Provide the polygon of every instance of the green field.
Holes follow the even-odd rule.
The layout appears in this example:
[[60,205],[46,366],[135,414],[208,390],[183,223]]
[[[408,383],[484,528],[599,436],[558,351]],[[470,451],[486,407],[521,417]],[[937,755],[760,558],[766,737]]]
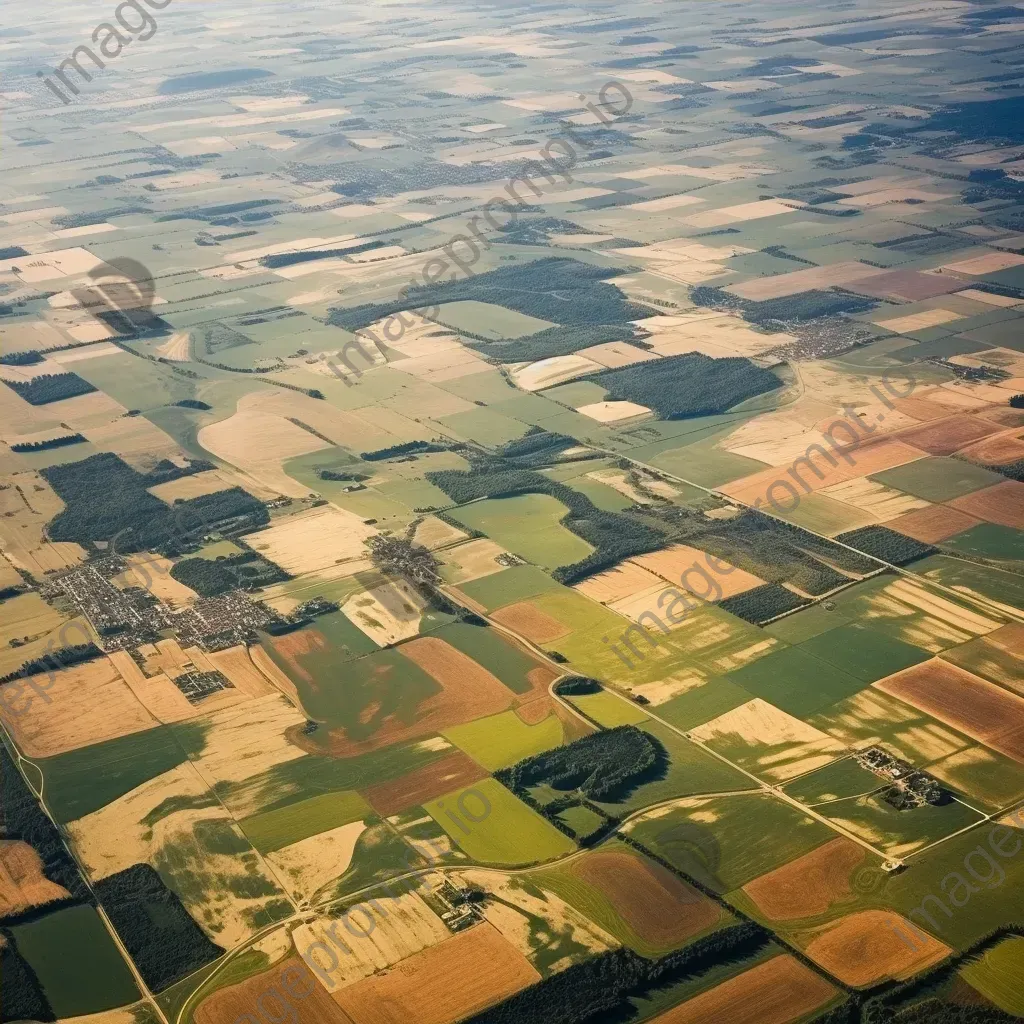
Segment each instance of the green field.
[[727,678],[711,678],[702,685],[692,687],[652,709],[659,717],[679,728],[687,730],[707,722],[753,699],[754,695]]
[[1001,1009],[1015,1016],[1024,1016],[1024,938],[1017,936],[1009,936],[981,956],[966,963],[959,971],[959,976]]
[[788,794],[804,803],[811,805],[863,795],[877,790],[885,784],[883,779],[863,767],[851,756],[836,761],[797,779],[783,787]]
[[730,673],[727,679],[800,719],[859,691],[865,685],[861,680],[815,657],[797,646],[774,651],[749,665]]
[[800,502],[791,511],[787,510],[778,514],[781,519],[815,533],[830,537],[868,525],[873,525],[876,521],[873,516],[846,503],[838,501],[823,494],[800,494]]
[[562,723],[554,713],[536,725],[526,725],[513,710],[500,714],[480,719],[444,730],[443,735],[486,769],[493,771],[509,766],[525,758],[561,745],[564,740]]
[[632,837],[682,871],[723,894],[804,854],[836,836],[832,830],[775,798],[759,793],[724,797],[693,798],[680,807],[639,822],[631,830]]
[[472,599],[490,611],[512,604],[543,593],[554,592],[563,592],[568,589],[557,583],[541,569],[530,565],[520,565],[459,585],[459,589]]
[[450,513],[454,519],[471,529],[479,530],[508,550],[531,562],[549,569],[571,564],[586,558],[594,550],[591,546],[561,525],[561,521],[568,513],[567,507],[550,495],[530,493],[503,498],[486,499],[455,509]]
[[252,845],[262,854],[269,853],[310,837],[364,818],[371,813],[370,807],[358,793],[351,791],[340,791],[306,799],[281,808],[242,819],[239,823]]
[[201,745],[201,731],[193,726],[179,724],[173,727],[164,726],[133,734],[36,761],[43,773],[46,787],[45,796],[47,805],[58,821],[64,823],[74,820],[102,807],[153,778],[176,767],[188,759],[180,740],[192,736]]
[[639,705],[625,700],[606,690],[597,693],[573,696],[566,699],[582,713],[604,728],[613,728],[621,725],[638,724],[650,720]]
[[915,573],[928,577],[947,587],[963,590],[1000,602],[1010,603],[1019,608],[1024,606],[1024,576],[1001,569],[977,564],[944,555],[934,555],[914,563]]
[[864,623],[854,622],[830,630],[800,644],[800,650],[865,683],[870,683],[929,659],[930,653],[873,629]]
[[517,694],[528,693],[533,687],[527,675],[540,666],[540,662],[519,647],[506,641],[497,630],[464,622],[456,622],[438,629],[432,635],[464,653],[490,672]]
[[1000,475],[965,461],[944,457],[928,457],[870,476],[869,479],[932,502],[944,502],[1001,482],[1006,479]]
[[462,300],[441,304],[434,319],[447,326],[491,339],[500,340],[515,338],[533,334],[556,325],[548,321],[493,304],[474,300]]
[[959,553],[998,560],[1024,561],[1024,531],[992,523],[983,523],[941,542],[941,546]]
[[45,994],[58,1018],[77,1017],[123,1006],[141,998],[133,976],[93,906],[81,905],[60,910],[10,928],[20,953],[33,969]]
[[569,807],[558,813],[558,818],[575,832],[578,837],[584,837],[592,833],[606,822],[606,818],[583,805]]
[[966,670],[998,684],[1014,689],[1018,687],[1020,679],[1024,677],[1024,660],[1003,649],[986,637],[979,637],[978,639],[942,652],[940,656],[942,660],[950,662]]
[[1024,797],[1024,765],[982,745],[976,745],[957,752],[928,766],[929,772],[962,794],[972,804],[993,812],[1015,804]]
[[[424,808],[445,830],[454,842],[474,861],[497,866],[518,866],[544,862],[567,854],[576,847],[571,840],[493,779],[485,779],[471,787],[455,791],[440,799],[428,802]],[[467,815],[482,817],[478,822],[471,821]],[[458,821],[453,821],[448,814],[454,814]],[[482,794],[486,802],[482,802],[478,794]]]

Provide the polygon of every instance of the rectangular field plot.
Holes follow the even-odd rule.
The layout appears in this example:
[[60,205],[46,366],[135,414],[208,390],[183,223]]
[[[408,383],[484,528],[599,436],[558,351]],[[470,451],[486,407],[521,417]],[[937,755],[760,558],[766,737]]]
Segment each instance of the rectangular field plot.
[[498,630],[462,622],[458,622],[441,628],[431,633],[435,638],[440,639],[469,657],[499,679],[516,694],[525,694],[544,688],[554,677],[554,671],[518,645],[504,637]]
[[1001,481],[1000,475],[963,461],[944,457],[931,457],[871,475],[871,479],[891,488],[908,493],[932,502],[944,502],[991,486]]
[[1024,797],[1024,768],[1021,764],[981,745],[966,748],[928,766],[927,771],[960,794],[971,804],[989,811],[993,811],[1013,805]]
[[780,800],[761,793],[730,796],[685,798],[668,807],[657,809],[627,825],[626,832],[643,845],[692,877],[722,893],[735,889],[835,837],[835,832]]
[[358,793],[341,791],[306,799],[279,809],[243,819],[240,826],[255,849],[264,854],[277,850],[313,836],[364,818],[370,811],[370,807]]
[[485,768],[492,771],[509,766],[525,758],[561,745],[564,740],[563,725],[553,710],[537,724],[526,724],[516,713],[511,711],[453,727],[444,731],[444,736]]
[[869,683],[928,659],[930,655],[926,651],[876,631],[861,623],[854,622],[825,632],[799,645],[801,650],[851,675],[865,683]]
[[633,725],[650,721],[649,716],[637,705],[623,699],[607,690],[592,694],[583,694],[566,698],[572,705],[603,728],[612,728],[623,725]]
[[785,786],[785,791],[791,796],[809,805],[824,804],[830,802],[868,794],[880,788],[886,783],[871,771],[862,767],[854,757],[844,757],[804,776]]
[[547,592],[557,592],[565,589],[542,570],[534,566],[520,565],[459,585],[459,591],[481,606],[487,612]]
[[458,790],[425,804],[426,810],[469,857],[481,863],[502,866],[527,865],[553,859],[572,851],[575,847],[571,840],[493,779],[485,779],[467,789]]

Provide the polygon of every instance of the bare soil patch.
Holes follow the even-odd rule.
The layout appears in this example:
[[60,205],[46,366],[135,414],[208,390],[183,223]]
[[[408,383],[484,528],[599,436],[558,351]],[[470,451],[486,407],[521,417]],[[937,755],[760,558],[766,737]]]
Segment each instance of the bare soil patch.
[[654,1018],[652,1024],[785,1024],[801,1018],[827,1003],[836,996],[837,990],[809,968],[789,955],[779,955]]
[[489,923],[482,923],[407,959],[395,967],[342,989],[334,997],[356,1024],[450,1024],[503,1000],[541,978],[523,954],[516,951]]
[[886,523],[887,527],[926,544],[934,544],[947,539],[980,524],[980,520],[943,505],[935,505],[913,511]]
[[598,851],[573,863],[573,874],[602,892],[611,902],[626,923],[645,941],[664,946],[679,945],[712,925],[719,919],[721,912],[718,906],[658,864],[626,853]]
[[958,415],[903,431],[898,435],[901,440],[933,455],[948,456],[969,444],[1000,431],[999,426],[977,416]]
[[833,904],[844,900],[852,895],[850,876],[867,855],[864,849],[848,839],[839,837],[767,874],[760,876],[743,887],[743,891],[758,907],[763,914],[772,921],[789,921],[812,917],[825,913]]
[[363,794],[375,811],[384,817],[396,814],[442,795],[470,785],[487,776],[487,772],[462,751],[456,751],[434,762],[391,781],[376,784],[366,789]]
[[545,643],[555,641],[572,631],[562,623],[527,602],[520,602],[490,613],[493,620],[536,643]]
[[943,660],[933,659],[873,683],[874,687],[902,700],[996,750],[1024,764],[1024,699]]
[[1016,427],[1008,431],[987,437],[977,443],[963,449],[960,454],[979,464],[986,465],[1004,465],[1024,458],[1024,432]]
[[950,501],[948,504],[960,511],[987,521],[1016,529],[1024,529],[1024,483],[1012,480],[1008,480],[999,484]]
[[[903,980],[939,962],[951,953],[951,948],[920,930],[899,915],[890,911],[870,910],[850,915],[830,925],[807,945],[805,953],[828,972],[847,984],[857,987],[864,987],[889,978]],[[901,932],[911,940],[902,940],[897,932]]]

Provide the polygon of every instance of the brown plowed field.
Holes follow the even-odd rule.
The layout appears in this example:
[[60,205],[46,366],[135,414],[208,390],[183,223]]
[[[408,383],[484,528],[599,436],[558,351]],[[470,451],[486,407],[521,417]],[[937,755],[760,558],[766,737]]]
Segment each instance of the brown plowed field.
[[885,526],[926,544],[935,544],[980,524],[980,520],[943,505],[936,505],[913,511],[886,522]]
[[897,436],[903,441],[936,456],[948,456],[973,442],[1000,431],[1001,427],[978,417],[966,415],[957,415],[903,431]]
[[[869,910],[850,915],[832,924],[807,945],[804,953],[828,972],[847,984],[857,987],[864,987],[889,978],[903,980],[939,962],[951,952],[950,948],[891,911]],[[900,932],[906,937],[906,941],[900,937]]]
[[1018,623],[1013,623],[1002,627],[985,637],[990,642],[1010,653],[1019,656],[1024,656],[1024,624]]
[[850,875],[865,858],[865,850],[850,840],[839,837],[777,869],[755,879],[743,887],[743,891],[758,907],[767,918],[773,921],[791,921],[823,914],[836,902],[852,895]]
[[450,1024],[500,1002],[540,979],[540,975],[523,956],[488,923],[482,923],[409,957],[392,967],[337,991],[333,997],[356,1024]]
[[562,623],[526,602],[516,603],[491,613],[491,619],[520,634],[535,643],[547,643],[558,639],[568,634],[571,630]]
[[554,710],[550,696],[545,695],[518,706],[515,710],[519,719],[528,725],[535,725],[545,720]]
[[1016,529],[1024,529],[1024,484],[1012,479],[950,501],[949,505],[965,513],[987,521]]
[[838,994],[834,987],[799,961],[788,955],[779,955],[654,1018],[651,1024],[788,1024],[825,1005]]
[[36,851],[24,841],[0,841],[0,918],[11,916],[37,906],[70,896],[68,890],[44,877],[41,861]]
[[900,699],[996,750],[1024,764],[1024,699],[943,660],[933,659],[873,683],[874,687]]
[[461,751],[456,751],[433,763],[408,773],[395,780],[373,785],[362,793],[376,812],[385,817],[395,814],[452,791],[466,787],[487,776],[487,772]]
[[949,416],[949,408],[937,402],[930,401],[927,397],[912,397],[905,398],[894,398],[893,402],[898,412],[917,420],[927,422],[945,418]]
[[1000,434],[990,436],[962,450],[961,455],[977,463],[984,465],[1005,465],[1024,458],[1024,432],[1015,428]]
[[327,639],[317,629],[301,629],[281,636],[270,637],[269,641],[275,651],[287,664],[290,671],[297,677],[314,686],[313,676],[302,665],[299,657],[327,648]]
[[595,852],[573,863],[572,873],[603,893],[629,927],[646,942],[667,948],[678,946],[715,923],[722,914],[718,905],[678,879],[670,872],[654,862],[627,853],[611,852]]
[[546,692],[551,682],[560,674],[550,666],[542,665],[530,670],[527,674],[527,681],[530,683],[533,693]]
[[967,283],[952,276],[943,276],[936,274],[927,274],[912,270],[895,270],[875,276],[854,281],[845,286],[851,291],[878,298],[901,298],[912,303],[961,290]]
[[202,1002],[195,1011],[196,1024],[236,1024],[246,1018],[264,1020],[270,1017],[293,1024],[352,1024],[351,1019],[331,997],[299,957],[293,954],[274,967],[243,982],[217,991]]

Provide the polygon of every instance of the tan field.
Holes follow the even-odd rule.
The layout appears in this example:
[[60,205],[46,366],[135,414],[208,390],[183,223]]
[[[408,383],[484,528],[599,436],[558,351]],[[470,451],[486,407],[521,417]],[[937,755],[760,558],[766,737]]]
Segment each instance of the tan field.
[[371,526],[367,526],[360,517],[330,506],[323,506],[292,516],[269,528],[249,536],[248,541],[253,548],[291,574],[298,575],[326,568],[337,562],[359,557],[365,554],[364,541],[378,532]]
[[343,603],[341,609],[348,619],[381,647],[388,646],[400,640],[409,639],[419,634],[421,615],[427,601],[405,579],[386,582],[375,588],[356,594]]
[[696,740],[734,756],[737,743],[746,744],[752,754],[757,754],[757,772],[774,782],[782,782],[830,763],[843,753],[843,743],[788,714],[759,698],[755,699],[691,731],[690,735]]
[[227,419],[205,426],[199,431],[198,439],[202,447],[257,480],[275,493],[295,497],[304,497],[310,492],[287,475],[280,469],[284,461],[293,457],[310,453],[329,447],[327,443],[278,415],[253,409],[240,409]]
[[0,625],[0,645],[9,646],[12,640],[19,641],[34,640],[51,632],[64,622],[64,617],[41,598],[37,592],[32,591],[11,598],[3,602],[3,619]]
[[169,573],[173,562],[163,557],[150,552],[126,556],[129,568],[111,582],[123,589],[127,587],[138,587],[146,590],[159,600],[173,608],[182,608],[194,603],[198,595],[188,587],[174,579]]
[[554,356],[513,370],[511,375],[517,386],[526,391],[532,392],[555,386],[582,375],[598,372],[604,368],[599,362],[576,355]]
[[[64,542],[52,543],[46,540],[46,524],[65,509],[64,503],[37,472],[20,472],[0,477],[0,546],[11,563],[41,578],[48,570],[61,570],[80,563],[86,559],[86,551],[77,544]],[[2,390],[12,394],[5,386]],[[0,399],[0,413],[3,406]]]
[[866,850],[849,839],[839,837],[743,886],[743,891],[770,921],[791,921],[818,916],[827,912],[833,904],[852,898],[851,874],[865,860]]
[[206,717],[205,745],[201,755],[194,760],[203,778],[211,784],[218,782],[238,782],[259,774],[276,765],[305,756],[302,750],[288,742],[284,732],[291,727],[304,725],[306,718],[279,694],[249,701],[241,706],[214,713]]
[[[230,834],[232,847],[245,842],[243,835],[190,762],[150,780],[106,806],[68,825],[75,848],[95,881],[139,863],[153,864],[169,875],[168,884],[174,889],[176,877],[182,882],[178,891],[188,911],[213,940],[229,949],[249,938],[257,929],[251,922],[269,901],[282,896],[279,887],[258,860],[216,850]],[[248,887],[262,893],[256,897],[238,895]],[[204,842],[204,836],[221,834],[220,841]]]
[[249,648],[248,654],[253,664],[275,689],[290,699],[294,705],[300,706],[299,694],[295,685],[266,652],[260,644]]
[[502,547],[493,541],[485,538],[479,538],[446,550],[443,556],[446,566],[455,569],[454,582],[461,583],[468,582],[501,571],[506,568],[496,561],[497,556],[507,553]]
[[917,331],[947,323],[961,318],[960,314],[944,309],[936,308],[909,315],[886,320],[877,321],[877,325],[893,332],[901,334]]
[[46,696],[25,702],[20,715],[5,704],[0,708],[0,716],[27,757],[46,757],[152,728],[159,723],[135,696],[109,659],[101,658],[52,673],[31,677],[27,685],[34,683]]
[[[172,670],[170,674],[161,671],[151,675],[144,674],[127,652],[113,652],[109,658],[139,702],[161,723],[168,723],[184,721],[227,707],[232,707],[249,699],[245,693],[236,689],[226,689],[207,696],[198,704],[192,704],[172,680],[180,671]],[[201,671],[208,670],[197,663],[196,668]]]
[[624,342],[609,342],[580,350],[577,354],[599,363],[607,368],[616,368],[650,360],[657,358],[655,353]]
[[267,854],[267,858],[290,892],[299,899],[308,899],[324,886],[343,875],[350,865],[357,840],[367,827],[362,821],[357,821],[327,831]]
[[264,487],[258,491],[253,489],[252,480],[243,480],[226,470],[214,469],[184,477],[150,488],[150,493],[167,503],[172,504],[178,500],[187,500],[239,486],[243,486],[262,501],[276,496],[276,492]]
[[824,488],[821,493],[835,500],[843,502],[868,513],[879,522],[885,522],[918,510],[928,509],[932,507],[927,501],[902,492],[866,478],[862,477]]
[[792,336],[784,333],[770,334],[755,330],[744,320],[736,314],[702,311],[700,315],[660,316],[639,321],[640,325],[654,334],[647,342],[658,355],[667,356],[696,352],[715,357],[740,356],[756,357],[771,348],[794,340]]
[[654,1018],[651,1024],[785,1024],[805,1018],[813,1011],[825,1005],[838,995],[838,990],[791,955],[781,955],[772,958]]
[[652,415],[652,411],[647,407],[628,401],[603,401],[578,407],[577,412],[590,418],[600,423],[615,423],[636,418]]
[[562,623],[527,602],[507,606],[491,613],[491,619],[536,643],[548,643],[567,635],[571,630]]
[[609,604],[617,601],[624,600],[651,589],[659,584],[660,578],[653,573],[631,561],[625,561],[606,571],[589,577],[573,587],[578,592],[602,604]]
[[140,471],[147,471],[162,460],[180,456],[181,450],[175,440],[142,416],[126,417],[119,413],[116,418],[107,423],[93,426],[82,424],[79,428],[81,433],[99,449],[112,452]]
[[758,301],[783,297],[814,289],[825,289],[882,273],[881,270],[856,261],[849,261],[768,277],[763,277],[728,287],[728,291],[742,298]]
[[413,543],[424,547],[432,551],[460,541],[467,536],[465,532],[433,516],[428,516],[416,527],[412,539]]
[[239,692],[249,697],[258,698],[275,692],[275,688],[261,669],[255,663],[250,654],[262,649],[254,646],[251,650],[243,646],[238,646],[209,654],[208,657],[214,669],[221,672]]
[[947,504],[960,511],[986,521],[1015,529],[1024,529],[1024,483],[1013,480],[1008,480],[994,486],[952,500]]
[[999,426],[979,416],[956,415],[947,419],[932,422],[899,433],[901,440],[933,455],[947,456],[972,443],[1000,431]]
[[682,223],[702,229],[719,227],[728,224],[739,223],[796,212],[796,207],[777,200],[763,200],[712,210],[682,218]]
[[957,262],[944,265],[940,271],[973,276],[981,276],[1012,268],[1024,264],[1024,256],[1012,253],[989,252],[979,256]]
[[960,454],[974,462],[985,465],[1004,465],[1024,458],[1024,432],[1018,427],[983,439],[975,444],[961,450]]
[[483,923],[458,934],[408,959],[396,968],[363,980],[338,992],[334,998],[356,1024],[403,1024],[415,1020],[417,1024],[450,1024],[503,1000],[540,979],[539,973],[489,923]]
[[155,350],[157,355],[173,361],[186,362],[190,360],[191,337],[189,332],[183,331],[174,333],[169,340]]
[[42,863],[38,854],[30,845],[21,841],[0,840],[0,919],[15,916],[31,908],[71,896],[68,891],[45,877]]
[[[292,933],[295,946],[309,967],[316,972],[327,991],[335,995],[354,983],[451,938],[449,930],[416,892],[407,892],[396,897],[376,895],[372,904],[363,903],[354,905],[341,919],[319,918],[310,924],[302,924]],[[328,971],[329,962],[316,943],[335,947],[337,965]]]
[[[703,551],[680,544],[673,544],[663,550],[629,560],[635,564],[671,582],[679,580],[685,588],[699,598],[716,601],[742,593],[764,584],[763,580],[722,560],[709,555]],[[708,582],[709,576],[714,584]]]
[[917,928],[901,916],[890,911],[869,910],[849,915],[826,927],[806,945],[805,954],[833,975],[850,986],[863,987],[888,979],[904,980],[939,962],[952,953],[950,947]]

